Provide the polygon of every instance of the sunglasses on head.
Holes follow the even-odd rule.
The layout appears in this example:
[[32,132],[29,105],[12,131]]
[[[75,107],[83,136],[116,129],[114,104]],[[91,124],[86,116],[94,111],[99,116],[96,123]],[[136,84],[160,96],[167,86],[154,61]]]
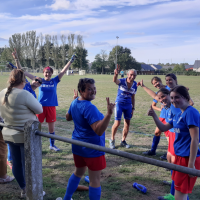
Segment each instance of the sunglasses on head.
[[36,81],[41,84],[42,84],[42,81],[38,80],[40,79],[35,79],[35,81]]

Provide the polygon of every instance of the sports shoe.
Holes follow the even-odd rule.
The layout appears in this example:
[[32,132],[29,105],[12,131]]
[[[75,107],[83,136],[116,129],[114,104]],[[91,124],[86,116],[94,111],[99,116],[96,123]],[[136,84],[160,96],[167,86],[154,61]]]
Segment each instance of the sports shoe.
[[[21,198],[26,198],[26,193],[23,193],[23,190],[21,193]],[[44,190],[43,192],[43,196],[47,195],[46,194]]]
[[49,149],[52,150],[56,151],[60,151],[60,149],[54,145],[53,146],[49,146]]
[[130,148],[130,145],[127,144],[125,140],[123,141],[121,141],[120,146],[128,148]]
[[168,195],[158,197],[158,200],[175,200],[175,197],[171,194],[166,194]]
[[15,178],[7,175],[7,177],[5,178],[0,178],[0,184],[8,183],[14,180]]
[[168,181],[165,180],[161,182],[165,185],[167,185],[171,186],[172,182],[173,181]]
[[162,160],[167,160],[167,153],[163,154],[160,158]]
[[7,165],[8,165],[11,170],[12,168],[12,162],[7,160]]
[[[60,197],[59,197],[57,198],[55,199],[57,200],[64,200]],[[73,200],[72,197],[71,200]]]
[[156,154],[157,153],[150,150],[147,151],[142,153],[144,154],[142,155],[155,156]]
[[110,139],[109,142],[109,146],[111,149],[115,149],[115,140]]

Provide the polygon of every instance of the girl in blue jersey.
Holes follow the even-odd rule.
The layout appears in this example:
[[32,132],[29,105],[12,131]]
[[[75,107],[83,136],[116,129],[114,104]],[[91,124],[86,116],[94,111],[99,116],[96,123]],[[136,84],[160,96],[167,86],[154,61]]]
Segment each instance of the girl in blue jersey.
[[[153,156],[151,155],[156,155],[156,151],[158,144],[160,140],[161,131],[156,127],[155,131],[155,135],[153,139],[151,150],[149,150],[145,152],[143,152],[144,155],[148,155]],[[158,89],[165,88],[169,90],[170,89],[166,84],[166,86],[162,84],[162,82],[160,78],[156,76],[151,79],[151,81],[152,85],[156,88]],[[159,118],[161,122],[165,123],[164,115],[163,111],[163,106],[160,107],[162,108],[160,108],[156,106],[158,102],[158,100],[154,99],[152,103],[152,107],[153,109],[161,112]],[[167,132],[165,134],[168,141],[168,137]]]
[[[108,125],[112,115],[115,104],[110,103],[108,98],[106,98],[107,102],[107,113],[104,117],[95,106],[90,102],[95,99],[96,93],[95,81],[93,79],[85,78],[79,80],[78,86],[78,90],[80,94],[80,97],[77,97],[72,103],[66,115],[67,122],[73,120],[75,127],[72,135],[72,139],[86,142],[102,146],[105,146],[105,131]],[[75,171],[69,179],[65,196],[63,200],[70,200],[78,185],[87,168],[88,168],[90,184],[89,182],[89,196],[90,200],[100,200],[101,194],[100,178],[101,172],[106,166],[105,153],[100,151],[95,150],[72,144],[72,150],[74,158],[75,167]]]
[[[175,155],[175,159],[174,164],[196,169],[200,170],[200,151],[198,147],[199,139],[199,126],[200,126],[199,122],[200,116],[198,110],[192,107],[189,102],[190,98],[187,88],[183,86],[177,86],[170,90],[170,94],[171,102],[175,108],[180,108],[181,112],[172,117],[167,124],[163,124],[158,118],[156,114],[152,108],[149,110],[148,115],[153,117],[156,124],[161,131],[166,131],[174,127],[175,135],[174,147]],[[174,180],[175,188],[175,200],[187,200],[187,193],[191,193],[197,178],[190,175],[175,171],[173,171],[172,178]]]
[[[48,124],[49,133],[53,135],[55,134],[54,130],[56,119],[56,106],[58,106],[57,93],[57,85],[60,81],[63,76],[69,68],[71,64],[72,64],[76,57],[76,55],[73,55],[69,62],[68,62],[57,76],[53,78],[51,78],[53,74],[53,69],[49,66],[44,68],[43,71],[44,78],[41,79],[39,78],[36,79],[33,75],[27,72],[24,74],[32,80],[36,80],[40,82],[41,82],[41,86],[39,88],[39,92],[38,101],[42,104],[43,108],[43,113],[37,115],[38,119],[41,123],[43,123],[45,119]],[[52,150],[57,151],[61,150],[55,145],[55,140],[50,138],[50,146],[48,147]],[[12,53],[12,54],[16,62],[17,67],[20,68],[20,64],[18,58],[16,50]]]

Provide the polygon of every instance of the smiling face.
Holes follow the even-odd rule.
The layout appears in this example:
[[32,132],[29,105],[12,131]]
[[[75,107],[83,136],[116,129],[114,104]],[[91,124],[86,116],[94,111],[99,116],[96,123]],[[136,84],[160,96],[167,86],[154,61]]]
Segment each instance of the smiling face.
[[159,100],[164,106],[169,107],[170,107],[171,104],[170,95],[162,93],[163,92],[159,92],[158,94],[157,92],[157,96]]
[[163,85],[161,81],[158,81],[154,79],[153,81],[152,79],[152,84],[155,88],[159,89],[162,88]]
[[46,81],[50,81],[52,74],[53,73],[49,70],[47,69],[43,72],[44,78]]
[[173,104],[175,108],[178,108],[183,109],[187,104],[188,106],[188,100],[179,94],[180,93],[175,92],[171,92],[170,95],[172,105]]
[[127,76],[128,82],[133,82],[135,79],[137,75],[137,72],[132,70],[130,70],[128,74],[128,78]]
[[86,86],[85,91],[82,92],[81,90],[80,93],[82,100],[86,100],[91,101],[94,99],[95,99],[96,93],[96,89],[95,84],[86,83]]
[[166,84],[169,88],[173,88],[177,85],[177,81],[172,78],[171,76],[168,76],[164,79],[166,80]]

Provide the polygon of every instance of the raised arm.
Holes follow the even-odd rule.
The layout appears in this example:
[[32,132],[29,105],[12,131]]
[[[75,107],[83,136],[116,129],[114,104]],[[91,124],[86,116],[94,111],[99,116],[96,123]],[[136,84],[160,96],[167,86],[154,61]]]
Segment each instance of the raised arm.
[[[18,56],[15,48],[14,51],[12,54],[13,58],[14,58],[17,69],[22,69],[22,67],[19,61]],[[35,78],[35,76],[27,72],[24,72],[25,76],[26,76],[32,80],[36,79]]]
[[156,93],[144,85],[143,80],[143,78],[141,81],[137,83],[137,86],[141,86],[152,98],[158,100]]
[[162,109],[162,105],[161,108],[157,107],[157,103],[153,101],[152,103],[152,107],[154,110],[161,111]]
[[173,126],[170,124],[169,123],[163,124],[159,119],[152,107],[152,105],[150,109],[148,112],[148,116],[152,116],[156,125],[162,133],[163,132],[164,132],[172,128]]
[[111,116],[113,112],[115,105],[116,104],[110,103],[110,102],[109,98],[106,98],[107,104],[107,113],[104,118],[105,119],[103,119],[92,124],[91,127],[96,134],[100,136],[103,135],[103,134],[105,131],[108,125],[111,118]]
[[70,60],[64,67],[61,71],[58,76],[59,80],[61,80],[61,79],[66,72],[74,61],[77,57],[75,53],[71,58]]
[[114,71],[113,82],[114,82],[118,85],[120,82],[118,78],[117,80],[119,72],[120,68],[120,65],[117,64],[117,67]]

